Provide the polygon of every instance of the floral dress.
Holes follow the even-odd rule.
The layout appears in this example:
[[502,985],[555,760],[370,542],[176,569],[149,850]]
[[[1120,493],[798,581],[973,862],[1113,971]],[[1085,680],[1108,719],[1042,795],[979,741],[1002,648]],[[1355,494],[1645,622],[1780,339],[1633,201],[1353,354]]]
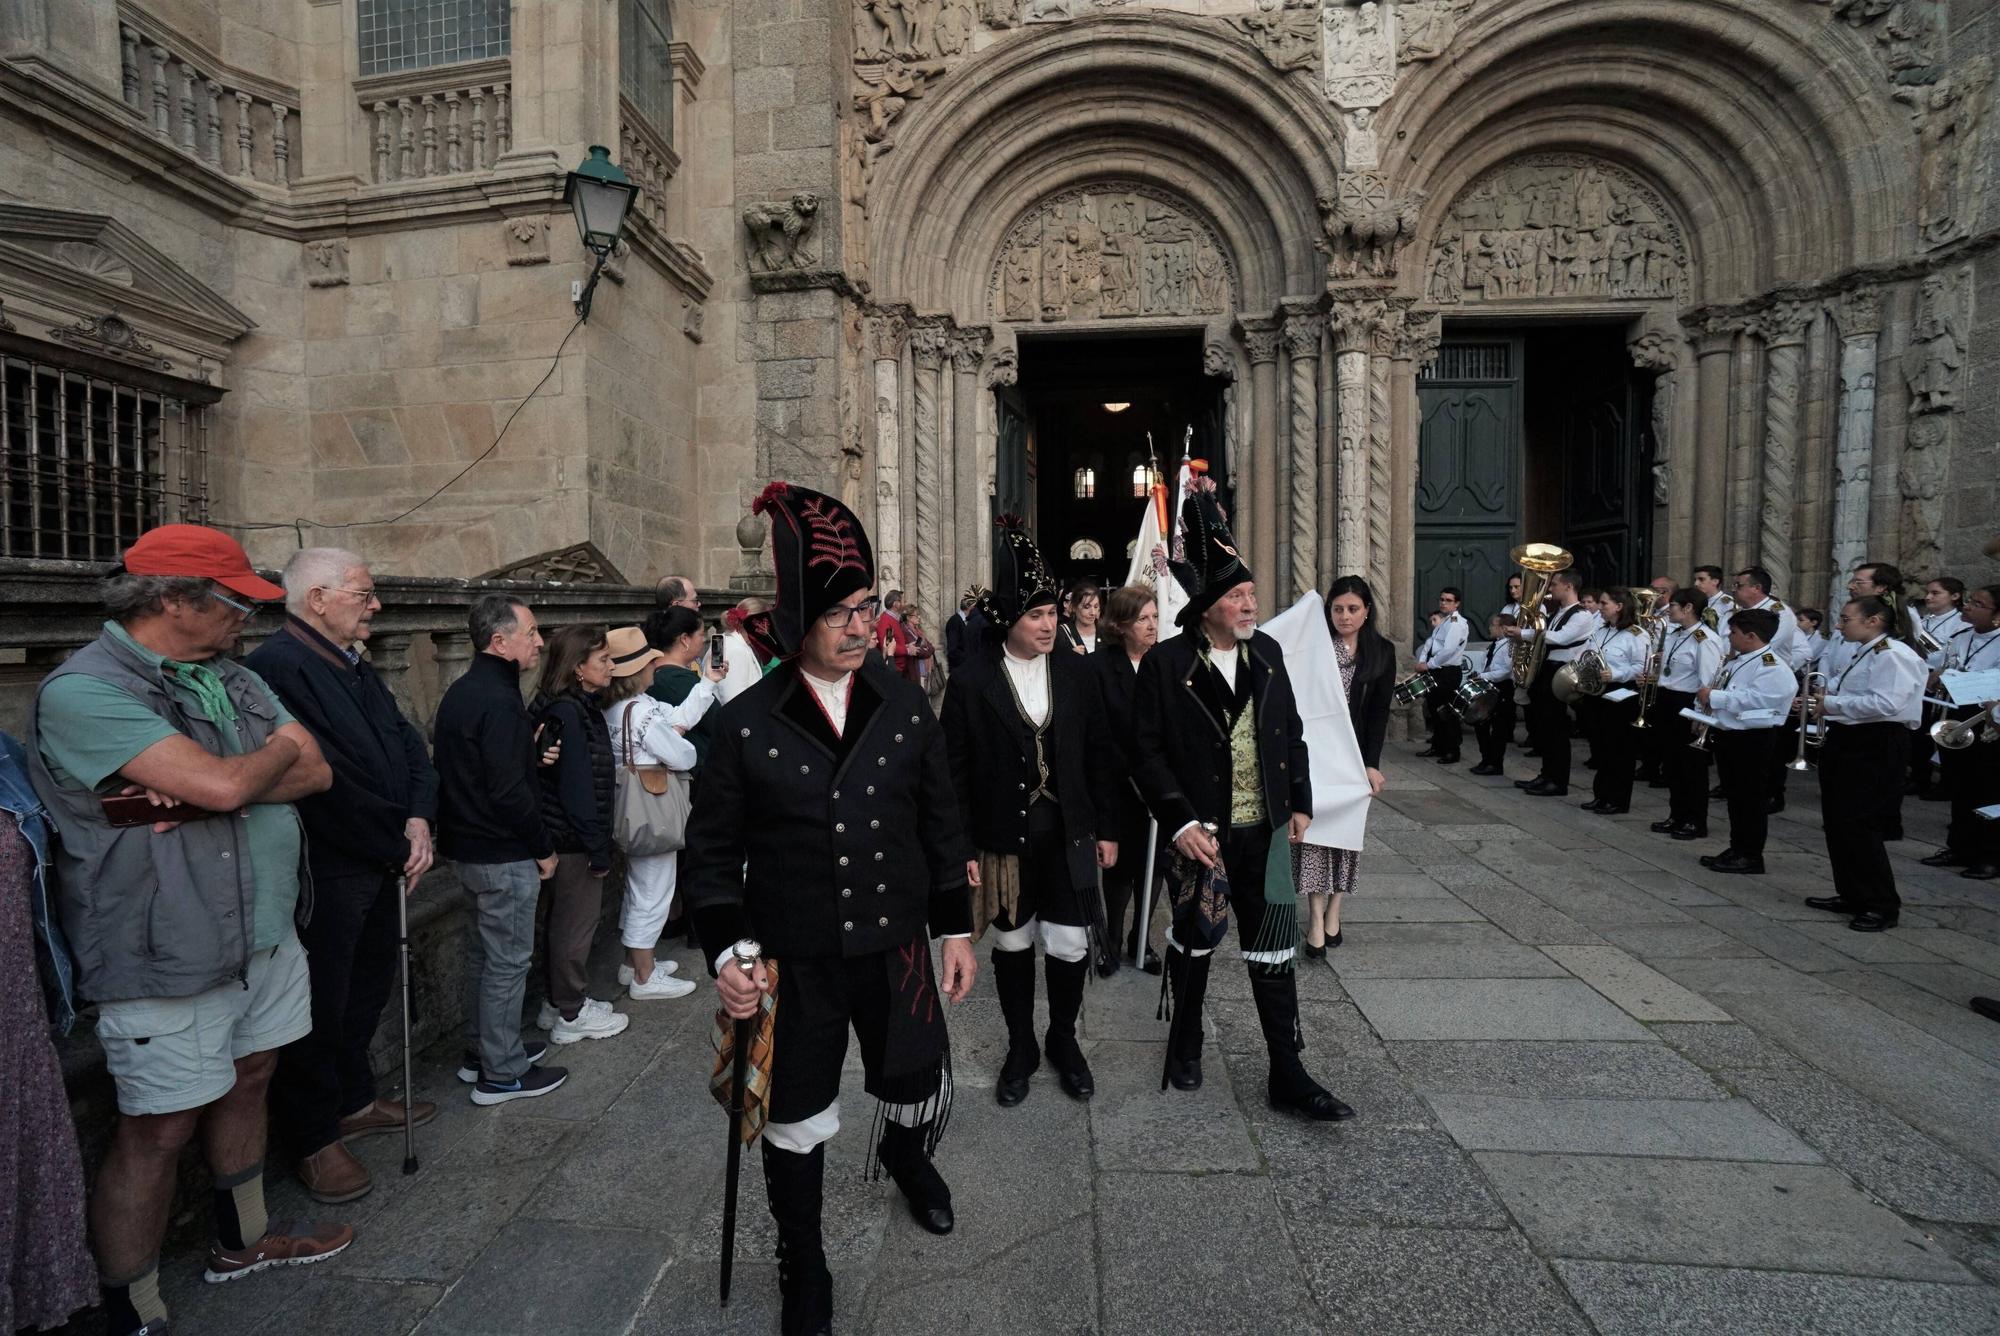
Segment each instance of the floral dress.
[[[1301,842],[1292,847],[1294,879],[1297,891],[1302,894],[1351,893],[1355,887],[1359,851],[1333,848]],[[1351,693],[1356,666],[1340,637],[1334,636],[1334,649],[1339,668],[1344,697]]]

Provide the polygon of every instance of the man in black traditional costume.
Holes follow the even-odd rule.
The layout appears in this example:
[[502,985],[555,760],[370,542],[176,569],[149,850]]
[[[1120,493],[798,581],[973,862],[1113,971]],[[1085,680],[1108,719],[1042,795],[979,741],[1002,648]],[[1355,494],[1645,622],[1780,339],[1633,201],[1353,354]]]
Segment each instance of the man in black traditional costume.
[[[689,821],[682,873],[698,937],[716,965],[723,1011],[737,1019],[771,1011],[768,1041],[756,1044],[763,1106],[762,1157],[776,1230],[785,1334],[831,1331],[832,1288],[821,1237],[824,1143],[840,1130],[839,1088],[850,1025],[860,1045],[866,1092],[880,1101],[874,1150],[924,1228],[942,1235],[954,1227],[950,1191],[930,1160],[950,1108],[950,1072],[943,999],[962,1000],[975,980],[968,879],[974,872],[953,799],[943,733],[919,688],[866,656],[878,610],[872,552],[859,518],[833,497],[776,481],[752,507],[771,516],[778,591],[770,629],[783,661],[723,709]],[[735,964],[738,945],[755,940],[763,954],[753,971]],[[929,938],[942,937],[940,968],[930,969]]]
[[1097,839],[1099,796],[1111,794],[1118,781],[1116,751],[1106,732],[1100,697],[1084,657],[1056,650],[1060,591],[1018,519],[1002,516],[993,590],[977,591],[977,605],[988,624],[987,640],[950,679],[942,712],[951,772],[981,868],[974,920],[977,933],[997,929],[991,962],[1010,1044],[995,1090],[998,1104],[1012,1108],[1025,1098],[1040,1055],[1034,1032],[1034,943],[1042,942],[1049,1006],[1045,1050],[1066,1094],[1086,1102],[1094,1093],[1094,1079],[1075,1036],[1094,939],[1101,945],[1105,925],[1097,869],[1114,865],[1118,846]]
[[1282,652],[1276,642],[1258,630],[1254,578],[1240,556],[1211,483],[1204,480],[1183,501],[1179,544],[1184,556],[1169,566],[1191,599],[1177,617],[1182,632],[1159,642],[1139,666],[1134,705],[1133,774],[1144,798],[1175,848],[1167,973],[1175,1006],[1166,1074],[1179,1090],[1201,1086],[1201,1014],[1212,958],[1233,913],[1270,1062],[1267,1092],[1271,1106],[1323,1122],[1351,1118],[1354,1111],[1315,1082],[1302,1065],[1295,964],[1298,930],[1288,842],[1301,840],[1312,810],[1307,746]]

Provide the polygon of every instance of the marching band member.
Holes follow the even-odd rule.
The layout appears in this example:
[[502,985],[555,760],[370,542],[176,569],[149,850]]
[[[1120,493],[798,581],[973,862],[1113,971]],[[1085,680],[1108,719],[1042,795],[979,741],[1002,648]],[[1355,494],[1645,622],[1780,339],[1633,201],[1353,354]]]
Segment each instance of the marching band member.
[[[1978,744],[1963,749],[1940,749],[1946,791],[1952,804],[1945,848],[1921,860],[1925,865],[1941,868],[1962,867],[1961,876],[1978,881],[2000,878],[2000,824],[1977,817],[1977,809],[2000,801],[2000,746]],[[1946,646],[1945,670],[1979,670],[2000,667],[2000,617],[1996,617],[1996,605],[2000,605],[2000,584],[1975,589],[1963,599],[1963,624]],[[1970,719],[1978,713],[1979,704],[1968,702],[1946,712],[1954,720]]]
[[1671,625],[1662,647],[1659,686],[1655,703],[1655,725],[1662,751],[1662,768],[1669,787],[1669,814],[1666,820],[1653,823],[1651,829],[1679,840],[1706,839],[1709,751],[1691,746],[1692,726],[1680,713],[1695,704],[1698,691],[1715,681],[1724,656],[1722,640],[1705,627],[1701,618],[1708,599],[1699,590],[1680,589],[1664,607]]
[[1488,630],[1489,641],[1482,659],[1471,669],[1498,692],[1498,702],[1486,720],[1474,725],[1480,751],[1480,763],[1469,771],[1474,775],[1499,776],[1504,774],[1504,755],[1512,737],[1516,718],[1515,685],[1512,679],[1512,665],[1515,642],[1507,636],[1507,630],[1519,624],[1514,614],[1503,611],[1489,619]]
[[1506,582],[1506,596],[1500,611],[1518,620],[1521,611],[1520,604],[1522,592],[1522,577],[1518,572],[1509,576]]
[[1593,749],[1598,761],[1593,783],[1593,801],[1582,804],[1582,809],[1604,815],[1628,813],[1640,737],[1633,727],[1639,711],[1639,698],[1632,689],[1650,654],[1650,639],[1636,624],[1631,592],[1621,586],[1602,591],[1598,608],[1606,626],[1592,638],[1604,665],[1606,695],[1622,689],[1630,693],[1626,699],[1614,701],[1601,696],[1590,698],[1589,715],[1596,729]]
[[1805,900],[1813,908],[1851,916],[1851,929],[1876,933],[1897,925],[1901,903],[1883,842],[1900,826],[1901,785],[1884,780],[1902,768],[1907,754],[1906,731],[1918,726],[1925,675],[1922,662],[1908,645],[1891,635],[1896,615],[1892,604],[1871,595],[1849,601],[1838,622],[1843,637],[1858,648],[1821,694],[1821,718],[1826,721],[1819,771],[1824,830],[1836,894]]
[[[1792,612],[1772,594],[1772,576],[1761,567],[1751,567],[1738,572],[1735,578],[1735,602],[1738,610],[1759,609],[1775,611],[1780,619],[1768,647],[1788,668],[1792,667],[1799,630]],[[1784,810],[1788,776],[1785,748],[1779,745],[1774,747],[1767,787],[1767,811],[1773,815]],[[1789,736],[1793,727],[1792,717],[1788,716],[1778,724],[1781,735]],[[1729,619],[1724,617],[1721,628],[1726,635]]]
[[1696,694],[1697,704],[1716,717],[1710,731],[1727,798],[1730,827],[1729,845],[1721,855],[1702,856],[1700,863],[1715,872],[1761,875],[1765,870],[1763,855],[1768,823],[1767,796],[1772,754],[1780,737],[1778,726],[1788,713],[1798,687],[1789,664],[1770,646],[1782,615],[1770,609],[1738,608],[1730,618],[1729,642],[1732,656],[1713,686],[1703,686]]
[[[1587,612],[1580,603],[1580,578],[1573,569],[1557,571],[1549,577],[1548,588],[1557,608],[1544,631],[1548,649],[1529,691],[1529,740],[1542,761],[1542,773],[1532,780],[1516,781],[1516,786],[1532,796],[1566,796],[1571,765],[1569,713],[1553,693],[1553,679],[1560,665],[1574,660],[1597,625],[1596,614]],[[1506,632],[1521,654],[1527,652],[1537,633],[1531,628],[1516,626]]]
[[1723,574],[1721,566],[1704,565],[1695,568],[1692,578],[1693,588],[1705,596],[1707,603],[1703,613],[1704,623],[1710,631],[1720,635],[1723,624],[1735,607],[1735,600],[1722,589]]
[[1418,653],[1417,670],[1431,672],[1436,684],[1424,697],[1423,710],[1430,732],[1430,744],[1419,756],[1434,756],[1440,765],[1451,765],[1459,762],[1462,742],[1461,720],[1454,710],[1443,708],[1453,700],[1464,671],[1465,650],[1470,628],[1459,610],[1461,597],[1459,589],[1447,587],[1440,591],[1438,612],[1442,616]]
[[[1913,614],[1911,641],[1929,668],[1934,688],[1936,674],[1945,667],[1952,638],[1967,624],[1962,612],[1966,585],[1955,577],[1941,576],[1926,583],[1920,607],[1914,601],[1908,606]],[[1942,800],[1950,797],[1942,783],[1934,745],[1928,733],[1929,726],[1944,715],[1938,707],[1926,704],[1919,729],[1911,736],[1910,771],[1906,793],[1929,800]],[[1926,641],[1936,646],[1927,649]]]

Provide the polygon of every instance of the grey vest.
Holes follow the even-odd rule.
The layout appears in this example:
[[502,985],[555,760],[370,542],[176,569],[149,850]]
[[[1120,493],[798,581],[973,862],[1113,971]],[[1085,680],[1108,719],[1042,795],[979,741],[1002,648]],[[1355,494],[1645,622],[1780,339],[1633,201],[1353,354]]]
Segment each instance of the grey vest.
[[[33,785],[60,832],[57,908],[77,966],[78,993],[96,1002],[192,996],[245,976],[254,924],[252,884],[241,814],[186,823],[160,835],[146,825],[118,829],[105,822],[99,793],[53,780],[39,746],[41,692],[60,677],[77,673],[111,683],[138,700],[213,755],[230,755],[219,730],[233,726],[242,752],[260,749],[278,728],[275,704],[250,673],[226,658],[211,661],[239,714],[235,725],[218,724],[185,711],[167,687],[162,672],[108,634],[79,650],[45,677],[30,712],[27,745]],[[299,922],[310,914],[310,885],[301,841]]]

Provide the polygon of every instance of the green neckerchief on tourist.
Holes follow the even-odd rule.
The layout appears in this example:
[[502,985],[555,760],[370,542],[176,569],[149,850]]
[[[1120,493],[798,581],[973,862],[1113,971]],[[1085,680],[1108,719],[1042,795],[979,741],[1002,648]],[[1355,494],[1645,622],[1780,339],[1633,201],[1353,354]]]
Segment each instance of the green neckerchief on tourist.
[[203,663],[185,663],[163,659],[163,668],[180,685],[196,697],[206,717],[213,723],[234,723],[238,717],[223,680],[214,670]]

